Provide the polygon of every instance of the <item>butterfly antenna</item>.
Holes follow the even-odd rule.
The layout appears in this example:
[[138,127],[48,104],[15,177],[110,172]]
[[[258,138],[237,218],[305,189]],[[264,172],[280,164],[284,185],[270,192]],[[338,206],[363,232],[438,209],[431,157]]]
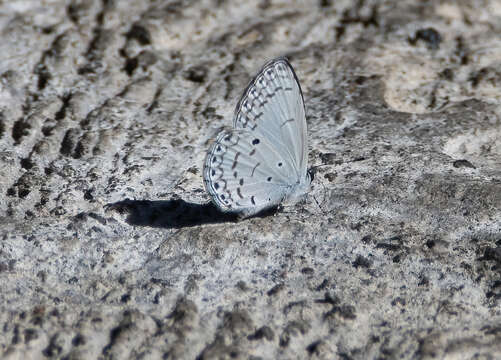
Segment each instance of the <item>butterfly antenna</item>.
[[333,165],[331,164],[319,164],[321,165],[317,165],[310,167],[307,171],[310,176],[312,182],[313,181],[319,167]]
[[[321,164],[310,167],[308,170],[308,173],[310,176],[312,182],[317,172],[317,169],[321,167],[326,166],[333,165],[331,164]],[[327,213],[322,207],[322,206],[318,201],[314,195],[313,194],[313,199],[314,199],[321,212],[325,215],[327,215]],[[326,199],[325,193],[326,191],[325,185],[322,181],[321,183],[324,189],[324,198],[322,202],[322,204],[325,203]]]
[[[323,215],[327,215],[327,212],[323,209],[321,204],[318,201],[315,196],[314,194],[313,197],[313,198],[315,201],[320,210],[323,214]],[[325,186],[322,181],[322,185],[324,189],[324,198],[322,202],[322,204],[325,203],[326,199],[325,192],[326,191]]]

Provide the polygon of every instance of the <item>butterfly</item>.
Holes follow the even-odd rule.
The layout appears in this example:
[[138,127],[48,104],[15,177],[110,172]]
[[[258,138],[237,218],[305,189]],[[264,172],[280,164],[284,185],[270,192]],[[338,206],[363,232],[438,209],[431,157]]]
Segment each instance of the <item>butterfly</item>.
[[251,217],[265,210],[277,207],[282,203],[293,204],[303,198],[309,188],[311,178],[307,170],[308,153],[307,142],[307,128],[303,95],[298,79],[292,66],[286,58],[280,57],[266,63],[246,88],[234,111],[233,128],[227,128],[220,131],[208,150],[205,160],[203,173],[204,185],[214,204],[223,212],[235,213],[241,218]]

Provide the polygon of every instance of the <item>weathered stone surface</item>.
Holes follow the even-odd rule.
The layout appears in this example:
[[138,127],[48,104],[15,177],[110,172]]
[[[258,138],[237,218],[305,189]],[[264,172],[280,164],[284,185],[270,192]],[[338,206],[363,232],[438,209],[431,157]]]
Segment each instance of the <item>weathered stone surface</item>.
[[[198,1],[19,0],[0,2],[0,357],[4,359],[124,359],[317,358],[362,359],[419,358],[490,359],[501,358],[501,41],[501,2],[496,0],[460,1]],[[230,125],[233,109],[248,81],[267,59],[288,55],[301,81],[306,102],[311,166],[319,165],[306,203],[274,213],[240,222],[216,212],[203,188],[201,170],[208,143],[221,126]]]

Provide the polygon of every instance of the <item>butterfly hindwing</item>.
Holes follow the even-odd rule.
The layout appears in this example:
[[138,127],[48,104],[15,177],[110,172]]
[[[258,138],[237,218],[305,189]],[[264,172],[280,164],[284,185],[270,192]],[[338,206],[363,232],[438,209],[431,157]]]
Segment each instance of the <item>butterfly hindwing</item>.
[[274,146],[266,138],[260,137],[244,129],[224,129],[218,135],[215,141],[209,149],[204,168],[204,182],[207,190],[216,204],[224,211],[231,211],[249,213],[256,213],[263,209],[280,204],[290,186],[286,180],[295,175],[295,169],[288,163],[281,160]]

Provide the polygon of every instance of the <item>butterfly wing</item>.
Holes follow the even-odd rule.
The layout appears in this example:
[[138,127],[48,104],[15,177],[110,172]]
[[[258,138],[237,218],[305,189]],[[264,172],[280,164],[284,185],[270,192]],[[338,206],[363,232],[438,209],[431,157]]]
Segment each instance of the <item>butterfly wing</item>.
[[205,186],[213,201],[222,211],[230,211],[238,213],[243,217],[251,216],[265,209],[276,206],[286,199],[293,200],[306,191],[309,185],[310,179],[306,172],[307,162],[307,139],[304,101],[299,83],[290,63],[284,58],[278,58],[266,64],[251,82],[245,91],[236,108],[234,120],[234,128],[221,131],[207,153],[203,174]]
[[307,130],[304,101],[301,88],[296,75],[290,63],[284,58],[278,58],[267,63],[251,82],[245,91],[235,110],[234,129],[247,129],[257,136],[268,139],[281,153],[285,160],[293,165],[297,173],[296,180],[305,181],[307,166]]
[[223,211],[239,212],[245,217],[253,215],[267,208],[278,206],[289,192],[292,185],[286,180],[295,177],[295,170],[292,164],[283,160],[275,145],[265,137],[260,137],[247,129],[225,129],[220,132],[208,151],[204,166],[204,184],[214,203]]

